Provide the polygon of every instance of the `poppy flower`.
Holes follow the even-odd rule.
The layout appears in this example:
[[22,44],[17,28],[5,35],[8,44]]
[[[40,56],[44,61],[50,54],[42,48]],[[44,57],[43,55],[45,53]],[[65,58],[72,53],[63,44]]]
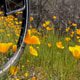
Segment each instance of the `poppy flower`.
[[60,41],[56,43],[56,46],[61,49],[64,49],[64,46],[63,46],[61,41]]
[[48,26],[50,23],[50,21],[45,21],[46,26]]
[[76,32],[77,35],[80,35],[80,29],[77,29]]
[[53,19],[56,20],[58,18],[55,16],[53,16]]
[[78,25],[76,23],[72,23],[72,26],[75,27]]
[[46,30],[50,31],[54,29],[53,28],[47,27],[46,26]]
[[70,37],[66,37],[65,40],[66,41],[68,42],[72,39]]
[[4,53],[3,54],[7,53],[10,48],[12,47],[13,43],[0,43],[0,53]]
[[17,45],[13,45],[12,47],[12,51],[15,52],[17,51]]
[[30,20],[31,23],[34,19],[31,15]]
[[37,57],[38,55],[38,53],[36,49],[31,46],[29,47],[30,51],[30,54]]
[[78,45],[77,45],[73,47],[71,46],[69,46],[69,50],[76,59],[80,59],[80,46]]
[[33,35],[32,37],[31,35],[31,31],[29,29],[28,32],[24,40],[25,43],[28,44],[40,44],[40,41],[38,37]]

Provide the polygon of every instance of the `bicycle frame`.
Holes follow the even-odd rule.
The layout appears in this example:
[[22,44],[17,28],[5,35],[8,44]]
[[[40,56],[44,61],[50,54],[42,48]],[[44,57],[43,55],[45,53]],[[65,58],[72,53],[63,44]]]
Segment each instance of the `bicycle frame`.
[[7,7],[6,0],[4,0],[4,14],[7,15],[15,13],[19,11],[23,11],[25,8],[25,0],[23,0],[23,7],[20,8],[15,10],[9,11],[8,12]]

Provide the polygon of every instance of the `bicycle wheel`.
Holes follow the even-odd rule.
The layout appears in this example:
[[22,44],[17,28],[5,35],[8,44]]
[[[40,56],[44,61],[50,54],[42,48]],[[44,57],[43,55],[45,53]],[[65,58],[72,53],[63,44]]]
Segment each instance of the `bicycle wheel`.
[[20,57],[24,49],[25,45],[24,41],[23,43],[28,27],[29,15],[29,0],[21,0],[21,3],[19,0],[15,1],[17,0],[5,0],[4,4],[5,2],[4,8],[5,6],[5,14],[8,16],[4,17],[6,16],[3,16],[3,14],[0,14],[0,38],[1,36],[0,41],[0,67],[1,65],[0,70],[0,76],[4,75],[9,69],[10,67],[11,66],[15,64],[16,64]]

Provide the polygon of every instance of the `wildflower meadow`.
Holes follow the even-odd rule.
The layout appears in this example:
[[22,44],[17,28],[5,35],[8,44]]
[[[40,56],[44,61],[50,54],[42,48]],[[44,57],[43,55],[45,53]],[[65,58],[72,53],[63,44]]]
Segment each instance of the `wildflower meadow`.
[[[67,20],[67,27],[63,28],[62,26],[66,26],[64,25],[60,25],[63,23],[59,21],[63,21],[56,15],[51,15],[51,18],[49,19],[45,19],[40,23],[40,27],[35,27],[37,26],[33,25],[35,21],[35,17],[34,16],[30,16],[30,20],[29,27],[26,33],[26,37],[24,38],[24,42],[26,45],[26,46],[23,53],[22,51],[22,54],[19,60],[16,65],[12,65],[9,70],[5,75],[6,76],[1,77],[0,80],[80,80],[80,30],[79,26],[80,27],[79,23],[75,22],[71,20]],[[4,16],[2,11],[0,11],[0,65],[1,67],[3,63],[4,65],[9,59],[9,57],[12,57],[18,49],[17,48],[17,44],[19,37],[20,34],[22,21],[17,19],[15,15],[12,15]],[[16,15],[21,14],[21,12],[17,12]]]

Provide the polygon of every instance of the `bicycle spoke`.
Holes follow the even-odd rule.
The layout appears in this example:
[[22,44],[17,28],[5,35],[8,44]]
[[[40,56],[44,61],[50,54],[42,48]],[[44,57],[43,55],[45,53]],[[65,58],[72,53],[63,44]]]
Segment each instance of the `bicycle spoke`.
[[8,12],[14,10],[18,9],[19,8],[23,7],[24,2],[23,1],[19,1],[19,3],[14,0],[7,0],[5,1],[6,3],[6,7]]

